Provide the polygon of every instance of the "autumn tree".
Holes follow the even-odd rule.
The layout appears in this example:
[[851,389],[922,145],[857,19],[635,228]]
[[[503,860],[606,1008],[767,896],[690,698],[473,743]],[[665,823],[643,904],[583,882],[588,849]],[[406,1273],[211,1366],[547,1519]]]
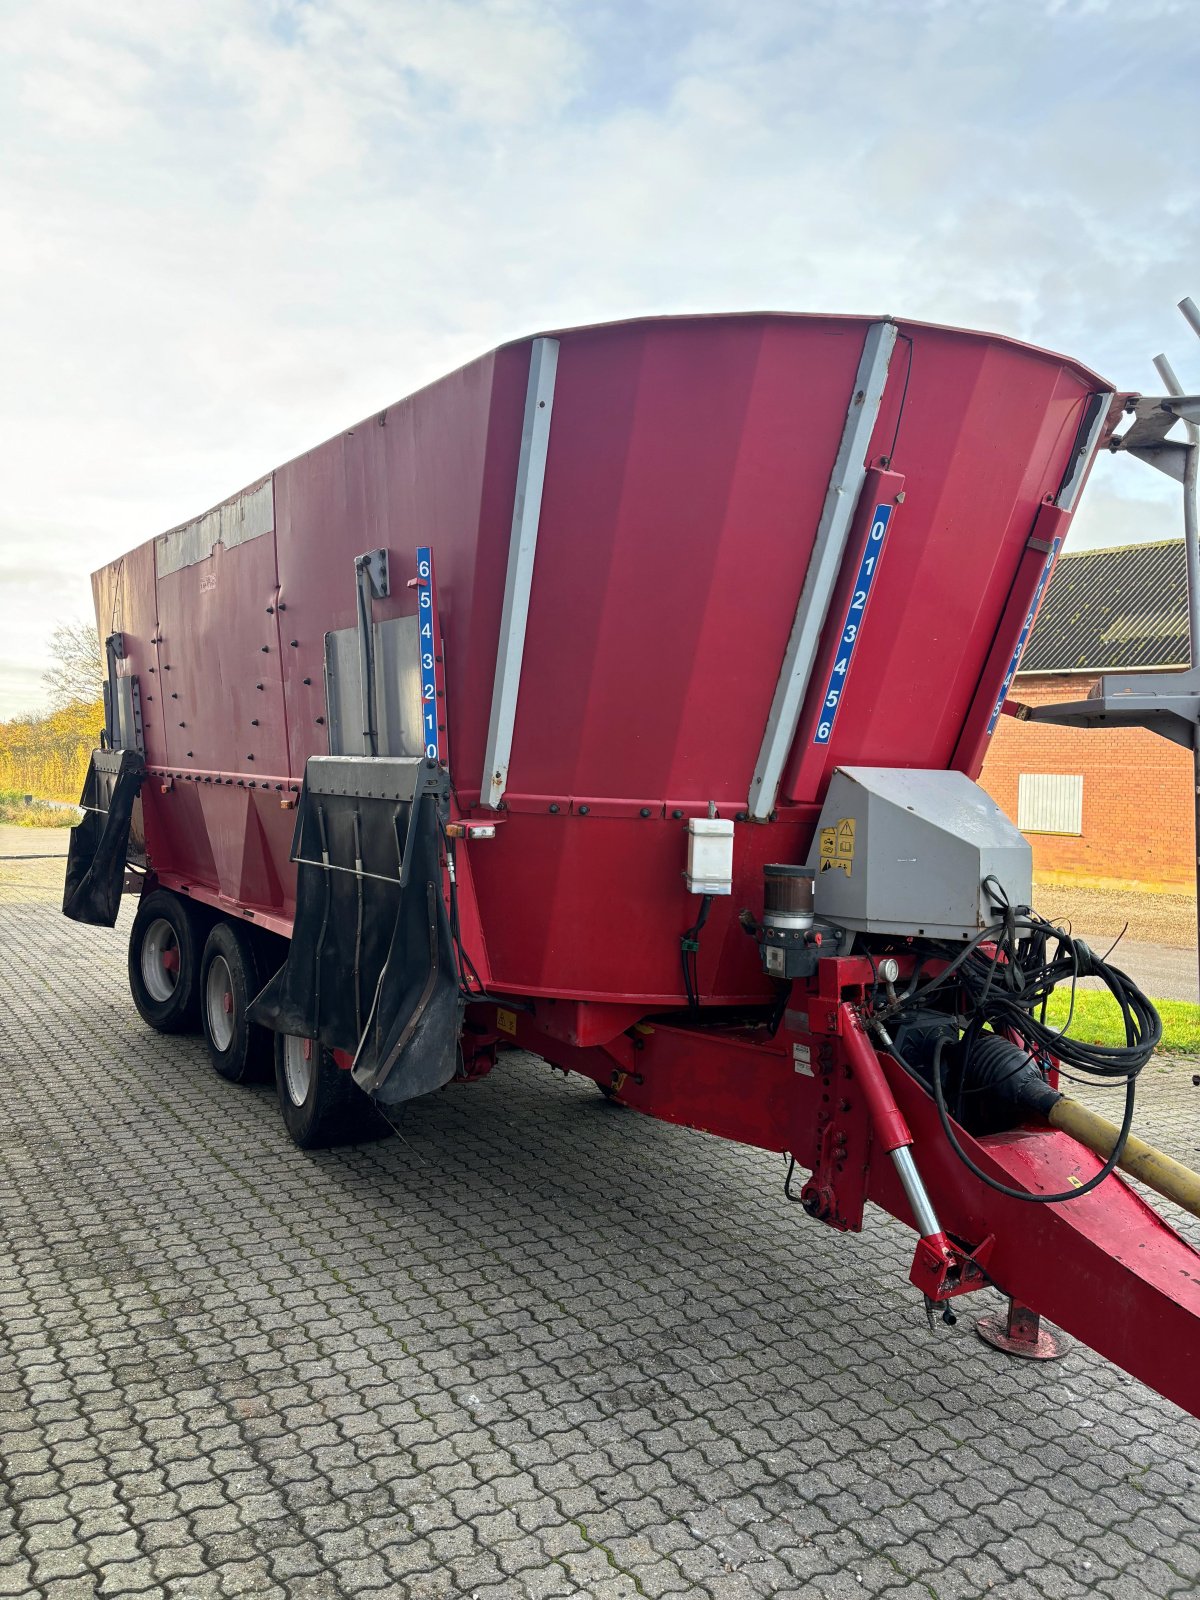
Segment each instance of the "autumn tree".
[[67,622],[59,625],[51,637],[49,648],[54,663],[45,673],[43,679],[51,706],[57,710],[79,704],[93,704],[100,698],[106,675],[104,652],[95,625],[85,622]]

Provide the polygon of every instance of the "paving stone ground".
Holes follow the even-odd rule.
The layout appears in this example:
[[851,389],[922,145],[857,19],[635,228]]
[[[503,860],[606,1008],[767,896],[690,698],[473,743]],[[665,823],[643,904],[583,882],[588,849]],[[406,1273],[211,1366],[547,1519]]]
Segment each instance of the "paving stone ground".
[[[210,1072],[199,1040],[159,1038],[136,1018],[123,976],[129,907],[115,932],[78,928],[58,916],[62,860],[0,860],[0,1596],[336,1597],[381,1594],[420,1600],[656,1596],[1053,1600],[1193,1596],[1200,1582],[1200,1435],[1194,1422],[1078,1345],[1060,1364],[1013,1363],[976,1341],[969,1317],[931,1337],[906,1275],[912,1236],[876,1214],[861,1236],[839,1237],[785,1204],[777,1159],[625,1113],[527,1056],[509,1056],[488,1080],[413,1104],[399,1138],[308,1156],[287,1141],[270,1089],[236,1089]],[[1149,1069],[1140,1125],[1185,1160],[1198,1158],[1200,1099],[1187,1065]],[[0,856],[40,850],[45,834],[17,842],[3,829]]]

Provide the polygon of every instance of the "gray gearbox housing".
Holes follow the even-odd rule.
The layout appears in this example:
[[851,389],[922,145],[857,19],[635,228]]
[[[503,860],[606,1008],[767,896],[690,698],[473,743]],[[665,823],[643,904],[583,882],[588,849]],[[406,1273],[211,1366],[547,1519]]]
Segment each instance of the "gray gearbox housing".
[[857,932],[921,936],[960,942],[997,920],[984,880],[991,875],[1001,884],[1010,904],[1029,906],[1032,893],[1032,852],[1027,840],[981,788],[959,771],[858,767],[836,768],[831,780],[808,862],[815,870],[815,916]]

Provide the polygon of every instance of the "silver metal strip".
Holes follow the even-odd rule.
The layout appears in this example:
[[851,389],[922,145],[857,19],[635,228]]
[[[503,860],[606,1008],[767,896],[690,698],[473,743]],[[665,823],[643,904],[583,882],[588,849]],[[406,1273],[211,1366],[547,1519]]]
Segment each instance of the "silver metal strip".
[[557,339],[541,338],[533,340],[517,474],[508,566],[500,628],[492,702],[481,783],[481,799],[492,808],[498,808],[505,792],[510,761],[546,465],[559,347]]
[[914,1214],[914,1220],[920,1237],[927,1238],[935,1236],[941,1232],[941,1226],[919,1173],[910,1146],[901,1146],[891,1151],[891,1158]]
[[1072,512],[1093,457],[1114,396],[1113,392],[1095,392],[1092,398],[1097,407],[1086,437],[1076,454],[1056,500],[1058,507],[1067,512]]
[[866,454],[879,411],[898,332],[894,322],[882,321],[868,328],[839,448],[834,463],[813,548],[768,718],[749,794],[748,809],[754,820],[766,820],[774,808],[785,762],[794,741],[821,634],[845,552],[850,527],[866,475]]

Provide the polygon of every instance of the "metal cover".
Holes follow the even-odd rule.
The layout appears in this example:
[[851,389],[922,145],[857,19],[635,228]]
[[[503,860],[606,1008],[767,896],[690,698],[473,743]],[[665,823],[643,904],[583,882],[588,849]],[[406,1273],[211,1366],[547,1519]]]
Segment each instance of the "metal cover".
[[134,749],[144,755],[145,749],[139,681],[136,676],[116,678],[117,699],[118,747],[126,749]]
[[[411,615],[372,624],[374,644],[375,706],[379,756],[416,757],[423,755],[421,691],[417,617]],[[358,630],[352,627],[325,634],[325,668],[330,755],[368,755],[363,728],[360,652]]]
[[1028,842],[983,790],[960,772],[856,767],[837,769],[832,778],[808,864],[817,869],[814,898],[817,917],[853,930],[958,940],[970,938],[997,919],[984,880],[994,875],[1011,905],[1028,905],[1032,895],[1032,853]]
[[309,758],[305,771],[305,785],[310,793],[333,796],[380,799],[408,803],[419,792],[439,792],[448,788],[448,776],[436,764],[421,757],[379,757],[339,755]]
[[218,506],[193,521],[172,529],[155,540],[156,571],[159,578],[206,560],[219,542],[227,550],[274,530],[274,501],[273,478],[267,479]]

